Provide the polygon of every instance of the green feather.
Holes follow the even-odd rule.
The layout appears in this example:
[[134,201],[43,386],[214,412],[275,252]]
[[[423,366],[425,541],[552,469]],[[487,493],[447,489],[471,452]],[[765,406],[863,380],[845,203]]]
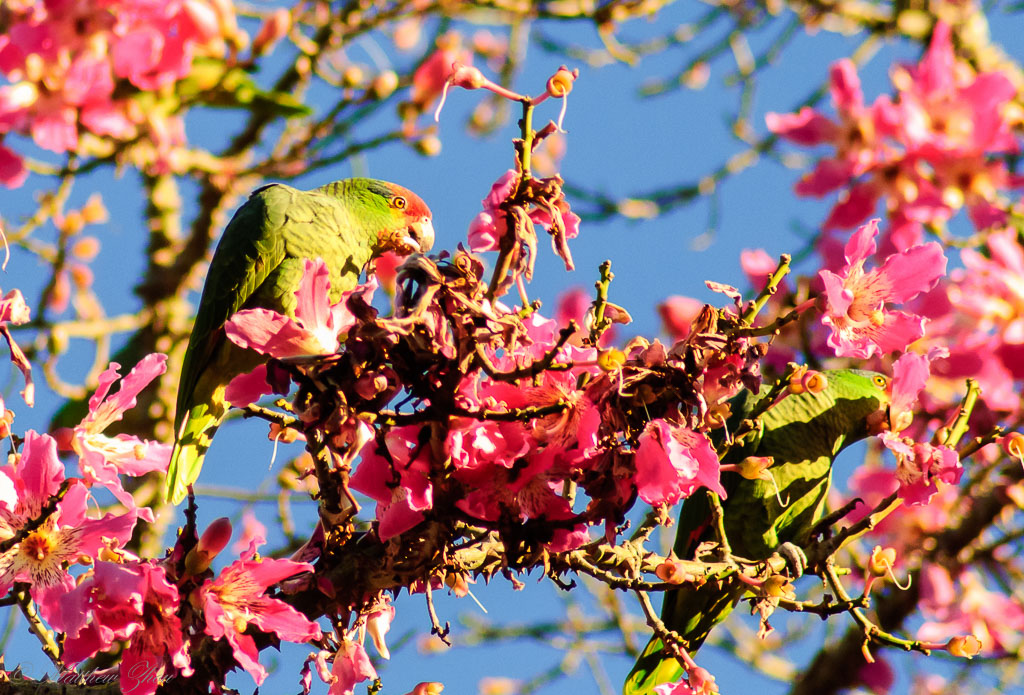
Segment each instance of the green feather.
[[[823,516],[834,458],[847,446],[869,434],[869,418],[888,404],[887,379],[881,374],[859,370],[825,371],[828,384],[822,392],[788,396],[761,416],[763,428],[741,447],[731,450],[722,463],[736,463],[751,455],[774,457],[774,464],[768,469],[778,487],[765,480],[748,480],[733,472],[722,473],[722,481],[728,495],[723,502],[725,532],[735,556],[754,561],[766,560],[783,542],[803,545],[815,523]],[[725,618],[745,592],[742,582],[710,582],[700,586],[684,585],[665,594],[662,615],[666,627],[680,634],[691,654],[701,646],[711,629]],[[677,681],[684,672],[677,659],[667,654],[660,639],[652,638],[626,680],[624,695],[650,695],[657,685]],[[679,558],[691,559],[699,543],[714,539],[710,527],[710,504],[705,494],[699,492],[686,499],[680,511],[674,551]],[[759,397],[746,393],[733,400],[733,427],[749,413]]]
[[[165,484],[164,495],[175,504],[183,500],[189,487],[197,478],[214,433],[228,412],[223,391],[230,380],[267,360],[262,354],[236,347],[226,337],[222,326],[238,310],[257,307],[272,309],[293,317],[297,301],[294,293],[302,277],[305,259],[323,258],[331,275],[331,301],[356,285],[362,269],[379,251],[402,247],[411,237],[423,252],[429,249],[434,237],[427,207],[414,194],[399,186],[381,181],[360,178],[337,181],[308,192],[277,183],[255,190],[230,221],[212,259],[179,380],[175,426],[176,439]],[[417,238],[422,229],[413,226],[427,224],[429,235]]]

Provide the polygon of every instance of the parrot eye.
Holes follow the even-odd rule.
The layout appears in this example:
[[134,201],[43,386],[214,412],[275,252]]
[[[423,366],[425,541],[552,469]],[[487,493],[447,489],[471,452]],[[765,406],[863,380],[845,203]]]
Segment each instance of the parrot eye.
[[885,376],[879,375],[875,375],[872,379],[873,383],[879,388],[883,390],[887,388],[888,384],[888,380]]
[[407,207],[407,202],[405,198],[401,196],[396,196],[392,199],[391,204],[395,209],[402,210]]

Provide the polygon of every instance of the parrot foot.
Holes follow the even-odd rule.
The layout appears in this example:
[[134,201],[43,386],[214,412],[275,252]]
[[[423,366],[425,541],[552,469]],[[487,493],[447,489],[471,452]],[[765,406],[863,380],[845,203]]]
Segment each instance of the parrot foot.
[[785,560],[792,579],[798,579],[803,575],[808,566],[808,560],[804,551],[798,546],[787,541],[783,543],[776,549],[776,553],[780,555]]

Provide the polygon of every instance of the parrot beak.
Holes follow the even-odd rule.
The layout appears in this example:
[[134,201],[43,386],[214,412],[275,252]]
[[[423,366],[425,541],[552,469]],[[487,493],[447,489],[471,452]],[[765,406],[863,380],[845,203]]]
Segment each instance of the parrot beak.
[[431,218],[427,216],[425,216],[409,225],[408,230],[409,234],[401,241],[415,252],[424,253],[428,252],[434,244],[435,236]]

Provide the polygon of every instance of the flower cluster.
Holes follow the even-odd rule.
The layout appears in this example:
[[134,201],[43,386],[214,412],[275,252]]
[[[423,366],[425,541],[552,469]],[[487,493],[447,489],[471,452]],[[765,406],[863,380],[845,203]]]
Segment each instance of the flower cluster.
[[2,143],[5,133],[28,134],[38,147],[58,153],[83,151],[83,135],[127,141],[145,132],[166,155],[170,147],[183,144],[183,125],[178,117],[139,98],[128,97],[121,85],[129,85],[136,93],[153,92],[188,76],[195,56],[223,56],[226,43],[240,39],[232,4],[213,0],[172,0],[163,4],[129,0],[6,4],[5,33],[0,38],[0,70],[10,83],[0,87],[0,182],[9,187],[19,187],[28,174],[19,154]]
[[853,228],[874,214],[879,201],[884,199],[889,223],[887,242],[900,251],[920,243],[924,225],[944,223],[965,206],[978,230],[1000,225],[1007,221],[1008,202],[1003,191],[1019,184],[1002,162],[991,157],[1019,151],[1012,129],[1015,124],[1009,106],[1017,91],[1010,79],[1000,72],[978,73],[955,57],[949,24],[937,22],[928,49],[918,65],[897,67],[891,75],[897,96],[883,95],[866,105],[854,64],[844,59],[831,67],[830,93],[838,115],[834,120],[807,106],[794,114],[767,114],[768,129],[802,146],[832,145],[835,155],[823,159],[795,186],[797,195],[821,197],[840,190],[842,194],[824,223],[825,230]]

